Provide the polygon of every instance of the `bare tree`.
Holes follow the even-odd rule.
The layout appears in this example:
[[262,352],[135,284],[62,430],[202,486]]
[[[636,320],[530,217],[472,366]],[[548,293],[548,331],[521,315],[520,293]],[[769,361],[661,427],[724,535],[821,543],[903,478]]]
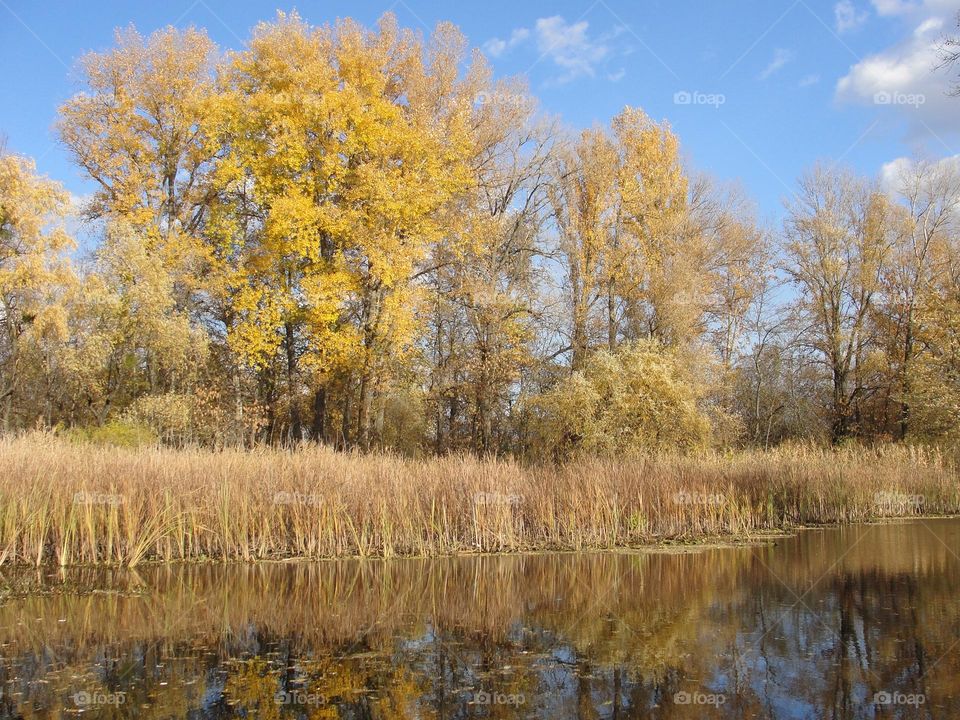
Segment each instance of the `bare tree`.
[[[952,68],[960,62],[960,36],[945,36],[942,41],[938,49],[940,60],[939,69]],[[959,76],[950,93],[955,96],[960,96],[960,78]],[[957,25],[960,29],[960,13],[958,13],[957,20]]]

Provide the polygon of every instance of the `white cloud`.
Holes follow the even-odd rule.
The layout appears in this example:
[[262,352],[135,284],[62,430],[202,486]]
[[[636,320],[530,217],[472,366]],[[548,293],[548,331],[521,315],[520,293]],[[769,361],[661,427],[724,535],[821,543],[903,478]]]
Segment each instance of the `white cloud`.
[[810,74],[803,77],[799,82],[799,87],[809,87],[815,85],[819,83],[821,79],[820,75],[816,74]]
[[955,16],[958,9],[957,0],[870,0],[878,15],[885,17],[904,16],[919,14],[944,14],[950,16]]
[[[880,173],[880,183],[882,190],[893,197],[897,197],[905,187],[908,187],[912,180],[917,177],[918,168],[922,165],[926,168],[925,172],[936,174],[945,173],[940,177],[946,177],[946,173],[954,177],[960,177],[960,155],[953,155],[938,160],[918,162],[915,158],[900,157],[882,165]],[[956,179],[952,184],[956,185]]]
[[530,35],[530,31],[526,28],[521,27],[513,30],[509,39],[505,40],[495,37],[488,40],[484,43],[483,48],[486,53],[492,57],[498,57],[508,50],[512,49],[527,39]]
[[[957,132],[956,118],[960,107],[960,101],[948,96],[951,80],[949,73],[936,70],[939,61],[938,48],[942,37],[941,33],[947,16],[939,9],[945,6],[944,0],[927,0],[923,7],[898,11],[904,13],[913,13],[904,18],[913,31],[895,45],[865,58],[851,67],[846,75],[837,82],[835,94],[838,100],[876,105],[887,111],[897,113],[907,119],[910,133],[915,138],[935,136],[942,132]],[[881,0],[880,4],[888,14],[892,13],[892,3],[888,0]]]
[[497,58],[532,39],[541,59],[549,60],[562,71],[560,75],[550,80],[551,84],[562,84],[580,77],[595,77],[600,74],[611,82],[618,82],[627,74],[624,67],[613,69],[606,67],[614,57],[627,57],[635,49],[615,39],[626,33],[626,27],[616,26],[601,36],[591,36],[589,23],[585,20],[569,24],[561,15],[536,19],[532,30],[524,27],[515,28],[508,38],[492,37],[481,46],[488,56]]
[[890,16],[904,14],[916,9],[918,5],[902,0],[871,0],[874,7],[878,15],[883,16]]
[[538,19],[535,24],[535,30],[537,46],[540,53],[550,58],[564,73],[555,82],[563,83],[582,76],[595,77],[597,66],[611,55],[611,49],[603,39],[592,40],[588,34],[589,23],[585,20],[569,25],[561,15]]
[[777,48],[774,53],[773,57],[765,69],[760,73],[759,78],[762,80],[766,80],[781,69],[794,58],[794,53],[788,49]]
[[864,11],[858,11],[852,0],[841,0],[834,6],[835,24],[837,32],[841,34],[852,30],[858,27],[864,23],[868,17],[868,12]]
[[498,57],[506,50],[507,44],[504,40],[497,38],[492,38],[483,43],[483,50],[489,55],[493,57]]
[[914,32],[915,37],[921,38],[935,32],[939,31],[943,26],[943,19],[938,17],[933,17],[925,20],[918,26]]

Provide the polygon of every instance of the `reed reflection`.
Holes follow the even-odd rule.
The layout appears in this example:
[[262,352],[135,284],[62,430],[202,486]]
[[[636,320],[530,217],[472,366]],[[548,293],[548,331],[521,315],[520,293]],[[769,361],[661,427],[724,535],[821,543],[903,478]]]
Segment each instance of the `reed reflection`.
[[960,520],[810,531],[766,545],[673,553],[556,554],[423,560],[187,566],[9,576],[3,579],[9,595],[0,605],[0,717],[51,718],[83,711],[85,717],[452,718],[960,717],[960,660],[953,645],[960,636]]

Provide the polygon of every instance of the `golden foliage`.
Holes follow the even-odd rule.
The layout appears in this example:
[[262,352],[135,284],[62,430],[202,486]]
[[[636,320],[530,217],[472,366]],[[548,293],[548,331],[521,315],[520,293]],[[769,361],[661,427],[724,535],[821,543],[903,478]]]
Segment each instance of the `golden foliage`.
[[641,453],[646,451],[687,450],[705,447],[709,441],[711,429],[708,417],[698,405],[700,391],[686,360],[676,351],[664,347],[654,340],[625,345],[612,353],[603,349],[590,356],[582,368],[536,402],[544,426],[540,434],[545,446],[562,454],[579,451],[604,455],[617,455]]

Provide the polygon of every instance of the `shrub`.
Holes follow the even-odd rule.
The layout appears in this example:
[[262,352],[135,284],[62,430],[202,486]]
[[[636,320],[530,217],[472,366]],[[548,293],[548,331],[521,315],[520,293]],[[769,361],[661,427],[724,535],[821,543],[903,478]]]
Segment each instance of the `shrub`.
[[194,394],[170,393],[144,396],[136,400],[126,411],[125,419],[130,422],[150,428],[163,442],[177,446],[193,443],[212,445],[222,445],[223,431],[229,427],[229,419],[221,408],[219,394],[214,390],[198,389]]
[[150,427],[132,421],[113,420],[101,426],[75,427],[67,431],[66,436],[74,441],[90,443],[98,445],[133,448],[157,444],[158,438],[156,434]]
[[710,442],[711,424],[706,413],[699,407],[700,395],[685,358],[675,351],[651,340],[625,346],[615,352],[600,351],[591,356],[583,369],[574,373],[536,401],[535,413],[540,419],[538,437],[543,450],[564,456],[579,451],[603,454],[628,454],[653,450],[702,448]]

